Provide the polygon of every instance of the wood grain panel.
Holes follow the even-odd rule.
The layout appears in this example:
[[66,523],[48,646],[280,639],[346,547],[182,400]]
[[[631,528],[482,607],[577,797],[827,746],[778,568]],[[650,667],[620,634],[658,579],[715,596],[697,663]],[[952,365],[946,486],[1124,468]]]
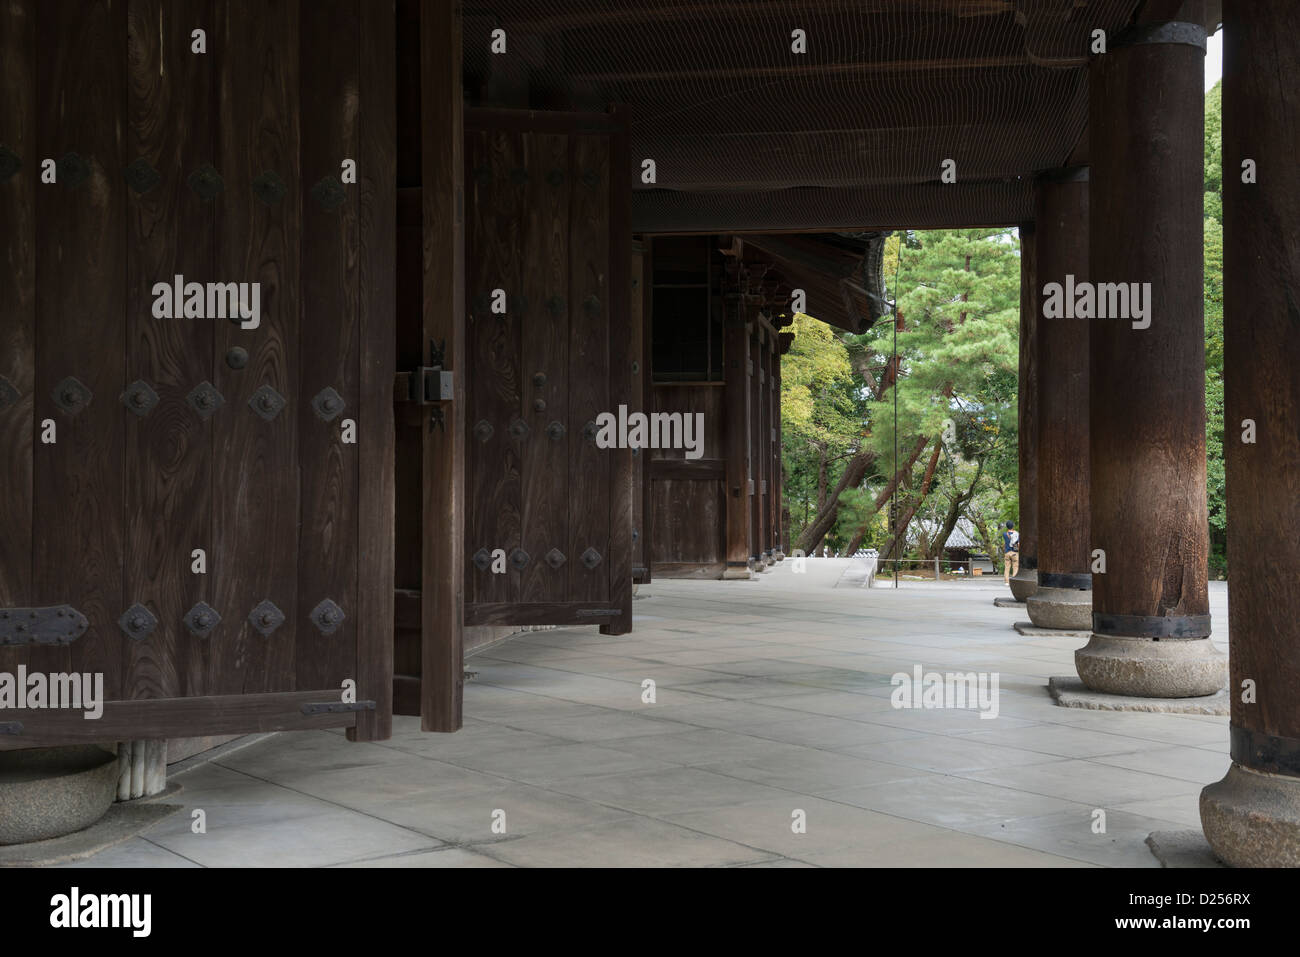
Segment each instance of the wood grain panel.
[[190,684],[187,663],[192,648],[201,643],[179,625],[188,610],[201,600],[213,603],[206,576],[192,573],[192,549],[201,548],[213,562],[211,534],[211,429],[184,401],[191,390],[209,378],[213,360],[213,331],[210,319],[157,319],[152,315],[153,285],[183,274],[188,281],[213,282],[213,206],[200,200],[185,182],[190,172],[211,161],[213,143],[211,62],[190,52],[191,32],[196,24],[211,25],[211,0],[130,0],[127,13],[128,47],[127,154],[132,162],[145,161],[159,173],[159,184],[139,195],[119,181],[112,185],[126,196],[128,223],[126,251],[126,384],[142,380],[158,394],[159,403],[146,417],[122,413],[126,437],[125,476],[126,550],[122,560],[126,602],[146,605],[162,624],[147,640],[126,642],[125,698],[167,698],[203,693],[203,684]]
[[[569,430],[568,397],[568,310],[559,305],[569,299],[569,208],[574,182],[569,165],[569,138],[559,134],[535,134],[524,139],[528,177],[520,258],[523,264],[522,291],[529,305],[521,330],[521,403],[517,414],[530,426],[530,437],[523,447],[521,466],[521,546],[532,558],[520,577],[519,600],[526,602],[556,601],[566,598],[569,564],[578,558],[568,550],[566,531],[569,508],[567,465],[570,449],[583,438]],[[545,559],[553,548],[564,554],[565,562],[555,569]],[[547,433],[552,422],[561,424],[565,433],[556,440]]]
[[424,490],[421,613],[423,623],[421,703],[422,729],[429,731],[456,731],[462,724],[464,645],[463,618],[465,559],[465,424],[467,362],[465,316],[465,219],[461,4],[446,3],[421,6],[420,51],[423,209],[423,338],[445,342],[446,367],[454,373],[454,400],[446,414],[445,431],[425,431],[422,470]]
[[[608,383],[610,408],[634,407],[632,361],[639,347],[639,329],[634,328],[630,320],[634,291],[631,279],[631,188],[626,176],[632,167],[625,111],[617,108],[611,113],[617,125],[609,140],[608,181],[608,238],[605,246],[609,273],[609,300],[605,332],[608,343]],[[632,456],[629,448],[610,449],[608,538],[605,564],[609,604],[622,610],[620,617],[600,627],[601,634],[620,635],[632,631]],[[588,374],[600,372],[587,368]]]
[[[511,434],[511,425],[520,415],[520,340],[522,299],[524,184],[515,181],[524,168],[523,134],[477,130],[467,133],[466,162],[469,196],[467,293],[470,298],[468,334],[470,345],[469,473],[474,477],[468,490],[469,508],[465,562],[472,602],[500,602],[518,600],[520,575],[509,564],[505,573],[480,568],[470,560],[477,551],[503,549],[508,557],[520,544],[521,451],[537,438],[531,433],[520,438]],[[505,291],[506,313],[492,312],[494,290]],[[486,439],[472,433],[483,422],[493,430]]]
[[[123,342],[126,212],[121,170],[124,166],[126,4],[58,0],[37,5],[39,110],[38,155],[58,158],[73,150],[90,166],[90,176],[79,185],[71,186],[66,165],[62,183],[37,187],[36,286],[38,312],[36,417],[56,421],[58,442],[36,446],[33,569],[36,604],[71,603],[87,616],[91,627],[70,649],[32,651],[27,665],[36,670],[103,672],[106,697],[120,697],[124,637],[115,624],[123,609],[123,409],[117,400],[124,384]],[[75,376],[94,396],[76,415],[57,409],[50,394],[65,376]]]
[[[610,360],[608,327],[612,296],[616,294],[610,284],[610,210],[609,206],[610,144],[607,136],[580,135],[573,137],[571,176],[575,178],[570,225],[569,378],[570,430],[580,437],[584,426],[604,411],[618,412],[610,403],[609,381],[606,372]],[[566,565],[569,575],[569,599],[576,602],[609,599],[609,552],[612,451],[599,449],[594,441],[580,440],[573,445],[568,468],[569,488],[574,505],[569,514],[569,553],[575,558]],[[579,558],[590,547],[601,553],[602,561],[592,569],[586,568]],[[616,293],[626,296],[626,287]]]
[[[0,511],[0,606],[27,606],[32,603],[33,487],[33,448],[35,440],[36,300],[36,263],[35,220],[39,170],[37,119],[36,17],[31,3],[0,3],[0,89],[7,91],[5,108],[0,114],[0,143],[19,157],[23,167],[0,187],[0,268],[0,372],[19,397],[0,414],[0,480],[5,490],[5,506]],[[13,673],[20,659],[17,650],[0,649],[0,671]]]
[[357,565],[358,580],[356,669],[359,697],[377,701],[377,710],[360,713],[352,738],[360,740],[386,739],[391,736],[395,551],[394,544],[395,462],[394,409],[383,384],[393,378],[396,344],[395,312],[396,290],[396,74],[392,52],[396,35],[395,4],[390,0],[360,3],[360,90],[364,108],[360,117],[359,182],[360,186],[359,327],[360,335],[359,486]]
[[5,721],[19,721],[25,726],[22,734],[0,736],[0,751],[89,742],[110,744],[114,741],[349,727],[357,721],[357,712],[304,715],[301,709],[304,704],[338,701],[335,688],[284,693],[195,697],[168,699],[113,701],[106,703],[102,717],[88,722],[79,710],[45,711],[14,710],[5,712]]
[[[358,160],[360,114],[357,0],[314,0],[301,6],[299,101],[301,146],[300,187],[303,221],[301,252],[301,305],[298,346],[299,386],[289,413],[296,417],[299,431],[300,529],[297,618],[301,626],[296,662],[296,687],[339,687],[343,680],[356,678],[355,646],[361,622],[357,602],[358,446],[341,441],[345,420],[382,432],[380,423],[362,424],[360,417],[358,291],[358,224],[360,187],[341,183],[343,202],[335,209],[325,208],[313,194],[325,181],[339,182],[344,159]],[[310,613],[327,598],[341,607],[346,618],[327,636],[310,623]],[[329,387],[343,397],[344,410],[330,422],[320,419],[312,405],[313,398]]]
[[677,563],[713,563],[725,561],[724,540],[725,521],[724,482],[715,471],[707,479],[685,478],[655,478],[653,482],[653,507],[655,512],[656,530],[652,556],[656,571],[669,577],[661,566]]
[[[293,0],[216,0],[210,53],[216,72],[217,127],[214,165],[226,180],[226,191],[214,201],[216,271],[225,281],[261,282],[261,317],[258,329],[244,330],[231,323],[216,322],[212,380],[226,400],[210,424],[215,449],[223,450],[213,461],[213,545],[208,575],[223,623],[202,646],[204,660],[191,653],[190,671],[206,668],[206,688],[211,695],[293,690],[298,639],[308,649],[311,626],[299,614],[297,571],[299,546],[298,415],[302,396],[298,365],[302,212],[299,126],[299,4]],[[256,415],[247,403],[261,385],[268,384],[287,400],[287,406],[269,423]],[[286,622],[265,638],[246,621],[251,609],[269,599],[286,615]],[[268,206],[253,196],[252,181],[265,171],[275,172],[288,188],[280,202]],[[230,369],[224,358],[232,347],[245,348],[250,356],[245,369]]]

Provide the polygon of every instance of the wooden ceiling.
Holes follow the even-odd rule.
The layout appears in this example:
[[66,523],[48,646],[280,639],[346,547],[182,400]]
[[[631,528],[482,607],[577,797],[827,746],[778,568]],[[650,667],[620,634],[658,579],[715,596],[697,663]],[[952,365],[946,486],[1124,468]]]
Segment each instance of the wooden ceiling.
[[[483,0],[465,5],[465,82],[470,102],[537,109],[602,109],[617,102],[630,112],[635,182],[647,157],[656,161],[656,183],[638,185],[634,197],[634,228],[642,232],[833,230],[1004,224],[1031,219],[1030,179],[1036,171],[1066,164],[1087,125],[1087,57],[1093,29],[1114,33],[1136,17],[1139,0],[569,0]],[[491,32],[506,30],[507,54],[490,53]],[[955,162],[956,184],[940,182],[944,160]],[[805,32],[807,53],[792,52],[792,30]]]

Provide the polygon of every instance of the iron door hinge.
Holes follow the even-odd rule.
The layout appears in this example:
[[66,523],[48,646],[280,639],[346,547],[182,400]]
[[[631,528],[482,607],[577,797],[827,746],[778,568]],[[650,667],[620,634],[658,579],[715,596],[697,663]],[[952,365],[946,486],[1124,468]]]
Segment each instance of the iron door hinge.
[[81,637],[89,627],[86,617],[70,605],[36,608],[10,608],[0,609],[0,645],[66,645]]

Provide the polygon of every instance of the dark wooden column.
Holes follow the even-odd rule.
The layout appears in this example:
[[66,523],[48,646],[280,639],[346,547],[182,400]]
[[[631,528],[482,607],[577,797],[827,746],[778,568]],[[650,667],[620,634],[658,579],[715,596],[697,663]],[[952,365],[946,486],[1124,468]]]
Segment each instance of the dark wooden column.
[[1089,282],[1089,168],[1075,167],[1040,175],[1036,190],[1036,279],[1039,295],[1035,297],[1038,401],[1036,420],[1037,472],[1037,589],[1026,601],[1030,619],[1036,627],[1087,631],[1091,626],[1089,475],[1089,331],[1094,319],[1044,314],[1048,287],[1057,284],[1064,290]]
[[771,500],[772,490],[772,475],[770,449],[771,412],[770,389],[771,352],[773,336],[769,327],[764,323],[759,329],[759,346],[756,358],[758,406],[760,411],[757,423],[757,435],[753,454],[760,467],[758,478],[758,493],[760,537],[756,550],[766,569],[773,564]]
[[769,513],[771,517],[771,544],[774,561],[781,562],[785,556],[781,517],[783,480],[780,433],[781,429],[781,362],[780,343],[781,335],[778,331],[772,338],[769,360],[769,398],[771,413],[768,447],[771,463],[769,493]]
[[1075,657],[1083,683],[1095,691],[1153,697],[1185,697],[1212,694],[1226,681],[1225,659],[1211,645],[1208,603],[1202,263],[1203,255],[1203,82],[1204,30],[1193,24],[1145,23],[1111,39],[1108,53],[1095,57],[1090,68],[1091,278],[1095,283],[1151,284],[1145,328],[1125,318],[1091,320],[1091,445],[1092,545],[1105,551],[1106,570],[1093,576],[1093,638]]
[[463,668],[464,468],[466,385],[463,135],[461,3],[424,4],[421,16],[421,55],[423,242],[423,339],[445,343],[444,366],[454,374],[454,398],[444,415],[444,430],[431,430],[425,434],[422,467],[423,482],[421,715],[423,731],[457,731],[462,725]]
[[725,579],[748,579],[751,553],[750,532],[752,519],[748,452],[750,428],[750,328],[744,317],[744,303],[737,297],[723,297],[727,312],[724,318],[724,430],[726,495]]
[[1038,359],[1036,330],[1037,326],[1038,296],[1036,281],[1036,236],[1034,223],[1024,223],[1019,226],[1021,262],[1018,410],[1018,483],[1020,547],[1021,553],[1019,574],[1011,580],[1012,595],[1019,601],[1024,601],[1037,589],[1037,501],[1038,497],[1037,474]]
[[[1300,274],[1300,186],[1294,172],[1300,152],[1300,104],[1292,81],[1300,72],[1300,8],[1291,0],[1244,0],[1224,10],[1223,165],[1225,325],[1225,449],[1227,471],[1231,699],[1231,752],[1234,763],[1224,780],[1204,789],[1200,809],[1206,837],[1220,858],[1235,866],[1300,866],[1300,552]],[[1255,182],[1243,182],[1246,161],[1253,165]]]
[[748,457],[750,468],[751,539],[750,546],[754,571],[761,572],[767,568],[763,555],[762,478],[762,459],[759,437],[762,425],[762,356],[764,331],[760,322],[750,322],[750,360],[748,366],[749,398],[749,411]]

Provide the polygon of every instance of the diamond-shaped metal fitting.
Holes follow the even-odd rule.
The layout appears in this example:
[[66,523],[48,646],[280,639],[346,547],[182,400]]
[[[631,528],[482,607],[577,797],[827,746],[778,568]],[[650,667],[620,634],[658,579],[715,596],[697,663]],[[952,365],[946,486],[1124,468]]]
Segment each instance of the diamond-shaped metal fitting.
[[215,168],[209,164],[205,164],[191,173],[186,182],[192,190],[204,201],[210,201],[224,191],[224,181]]
[[184,621],[187,628],[192,635],[200,638],[207,637],[221,621],[221,616],[212,608],[204,602],[199,602],[185,614]]
[[598,432],[598,428],[594,421],[589,420],[584,426],[582,432],[583,438],[593,442]]
[[148,637],[154,630],[158,623],[156,617],[142,604],[136,603],[126,610],[118,620],[119,628],[130,638],[137,640],[142,640]]
[[4,377],[0,376],[0,411],[17,402],[21,397],[16,388]]
[[69,188],[75,188],[83,183],[90,177],[92,170],[90,164],[78,154],[70,151],[59,160],[56,165],[56,173],[58,182]]
[[582,180],[585,185],[591,188],[598,186],[601,182],[602,178],[600,172],[593,170],[586,170],[582,176]]
[[138,194],[146,193],[161,181],[161,175],[145,158],[138,158],[125,168],[124,173],[125,179],[129,187]]
[[264,637],[268,637],[285,622],[285,615],[276,605],[269,600],[264,600],[251,611],[247,619],[251,626]]
[[189,393],[186,399],[187,404],[203,419],[209,419],[224,403],[224,398],[210,382],[205,381]]
[[553,187],[559,187],[565,182],[565,174],[563,170],[557,169],[552,169],[547,173],[546,180],[549,185]]
[[311,197],[318,207],[327,212],[331,212],[339,208],[346,201],[346,193],[337,176],[326,176],[316,183],[311,190]]
[[583,565],[588,569],[594,569],[602,561],[602,557],[599,552],[594,549],[594,547],[589,547],[582,555],[580,559]]
[[557,316],[565,310],[566,303],[563,297],[553,296],[547,299],[545,305],[548,311],[553,316]]
[[509,559],[512,566],[517,570],[521,570],[527,566],[531,560],[531,556],[521,548],[516,548],[510,554]]
[[510,175],[510,181],[513,185],[518,186],[526,184],[529,180],[529,175],[527,169],[523,167],[516,167],[511,170]]
[[141,380],[137,380],[128,386],[119,399],[127,409],[141,418],[146,417],[159,402],[159,397],[149,384]]
[[346,617],[342,609],[335,603],[327,598],[318,604],[310,614],[310,620],[322,634],[327,635],[333,634],[341,625]]
[[599,298],[594,295],[589,295],[584,301],[584,310],[588,316],[594,318],[599,316],[601,311],[601,303]]
[[314,397],[311,404],[316,415],[324,421],[330,422],[342,412],[346,406],[346,402],[338,392],[331,387],[326,387]]
[[558,569],[566,562],[566,558],[562,552],[557,548],[552,548],[546,555],[544,559],[548,565],[554,569]]
[[472,556],[472,560],[476,567],[481,571],[486,571],[490,565],[492,560],[490,552],[486,548],[482,548]]
[[530,430],[526,422],[519,418],[515,418],[511,423],[509,427],[510,434],[515,438],[523,438],[527,436]]
[[19,157],[5,146],[0,145],[0,183],[4,183],[19,171],[22,165]]
[[251,184],[255,197],[268,207],[276,205],[283,199],[287,192],[287,187],[276,173],[268,170],[255,177]]
[[248,405],[261,418],[266,421],[272,421],[285,406],[286,400],[270,384],[263,384],[251,396]]
[[52,393],[53,400],[58,407],[69,415],[75,415],[88,405],[94,396],[87,387],[74,377],[69,376],[58,383]]
[[494,433],[493,425],[485,420],[481,420],[474,426],[473,435],[481,442],[485,442],[489,440]]
[[552,440],[557,441],[563,438],[566,433],[566,429],[563,423],[557,420],[551,422],[547,428],[547,434]]

